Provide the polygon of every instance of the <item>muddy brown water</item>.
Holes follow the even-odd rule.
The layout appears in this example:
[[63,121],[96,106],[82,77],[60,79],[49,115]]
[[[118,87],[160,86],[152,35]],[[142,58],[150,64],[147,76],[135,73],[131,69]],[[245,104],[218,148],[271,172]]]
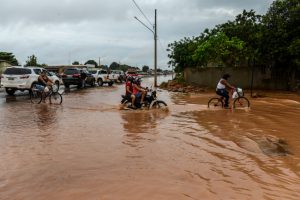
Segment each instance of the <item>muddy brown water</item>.
[[[20,97],[8,102],[3,95],[0,102],[0,200],[28,200],[35,199],[44,200],[62,199],[66,200],[149,199],[293,199],[300,199],[300,96],[296,94],[272,92],[266,93],[267,97],[263,98],[251,99],[251,109],[225,110],[209,110],[206,105],[208,98],[214,96],[213,92],[198,94],[182,94],[159,91],[159,98],[165,100],[169,106],[169,111],[120,110],[118,104],[125,85],[117,85],[113,87],[97,87],[84,90],[75,90],[63,95],[64,101],[61,106],[52,106],[48,104],[32,105],[26,97]],[[144,84],[149,84],[152,80],[145,80]]]

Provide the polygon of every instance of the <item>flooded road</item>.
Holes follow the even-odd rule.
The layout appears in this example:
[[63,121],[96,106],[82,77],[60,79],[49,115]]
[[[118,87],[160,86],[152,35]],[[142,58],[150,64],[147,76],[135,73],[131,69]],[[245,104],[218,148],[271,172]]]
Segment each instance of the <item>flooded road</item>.
[[[169,111],[149,110],[119,110],[120,95],[124,93],[125,85],[115,85],[111,87],[98,87],[72,91],[64,94],[62,106],[54,106],[47,104],[33,105],[26,95],[9,99],[1,92],[0,100],[0,200],[30,200],[34,199],[45,200],[61,199],[66,200],[95,200],[126,199],[130,200],[153,199],[296,199],[300,199],[300,95],[285,93],[267,93],[265,98],[250,99],[252,109],[242,110],[209,110],[206,104],[209,98],[215,95],[212,91],[199,94],[189,94],[173,93],[160,90],[158,98],[168,102]],[[142,84],[150,86],[153,80],[145,79]]]

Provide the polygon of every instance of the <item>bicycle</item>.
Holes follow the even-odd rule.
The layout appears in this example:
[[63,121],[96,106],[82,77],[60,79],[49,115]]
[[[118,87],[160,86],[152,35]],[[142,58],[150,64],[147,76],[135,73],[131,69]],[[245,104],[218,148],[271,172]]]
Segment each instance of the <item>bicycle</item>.
[[[233,108],[248,108],[250,107],[250,103],[248,99],[245,96],[244,98],[244,93],[242,89],[240,88],[235,88],[233,91],[232,97],[234,100],[232,106],[233,104]],[[224,102],[225,98],[221,96],[219,97],[215,97],[211,98],[208,102],[208,108],[223,108],[224,106]]]
[[48,96],[49,98],[50,104],[59,105],[62,103],[62,95],[58,92],[58,88],[56,88],[56,85],[50,86],[46,86],[49,88],[49,92],[41,91],[34,85],[31,90],[30,95],[31,102],[35,104],[40,104],[42,101],[43,100],[45,101]]

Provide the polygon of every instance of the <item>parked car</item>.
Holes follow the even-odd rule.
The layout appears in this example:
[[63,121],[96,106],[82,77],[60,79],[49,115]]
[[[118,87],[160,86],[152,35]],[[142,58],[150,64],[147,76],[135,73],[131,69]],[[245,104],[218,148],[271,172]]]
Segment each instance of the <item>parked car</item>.
[[39,75],[40,75],[41,71],[45,71],[47,75],[59,89],[60,82],[58,77],[49,73],[48,71],[43,68],[37,67],[28,67],[14,66],[12,67],[7,67],[1,76],[1,87],[4,87],[8,95],[14,95],[15,91],[19,90],[23,91],[25,90],[29,90],[35,85],[33,84],[37,84]]
[[94,77],[99,86],[102,86],[104,84],[109,84],[107,85],[112,86],[114,82],[115,81],[111,79],[107,70],[99,69],[92,69],[88,71],[94,76]]
[[62,80],[66,88],[69,88],[70,85],[77,85],[77,88],[81,88],[82,86],[82,76],[81,78],[82,73],[85,73],[87,77],[86,78],[86,84],[91,85],[89,86],[94,86],[95,84],[95,79],[93,75],[86,70],[85,69],[75,68],[68,68],[70,69],[66,69],[62,75]]
[[111,70],[110,78],[111,76],[113,80],[114,79],[116,83],[118,81],[122,83],[122,82],[126,80],[126,76],[124,72],[125,71],[119,70]]
[[54,76],[58,77],[60,85],[61,84],[63,84],[62,77],[57,73],[49,71],[50,76]]

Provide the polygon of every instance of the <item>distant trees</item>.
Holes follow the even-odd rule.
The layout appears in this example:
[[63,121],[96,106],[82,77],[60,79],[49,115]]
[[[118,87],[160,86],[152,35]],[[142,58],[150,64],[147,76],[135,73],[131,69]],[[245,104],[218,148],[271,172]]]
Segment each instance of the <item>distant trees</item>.
[[79,61],[75,61],[71,64],[74,65],[79,65],[80,64]]
[[187,67],[205,67],[209,63],[221,64],[226,67],[231,66],[252,66],[264,68],[268,67],[273,72],[279,70],[282,76],[292,77],[296,70],[300,68],[300,0],[276,0],[271,5],[269,9],[265,15],[258,15],[252,10],[248,11],[244,10],[241,14],[237,15],[234,21],[230,21],[216,26],[211,30],[207,29],[202,32],[199,36],[190,38],[184,38],[179,41],[175,41],[168,45],[169,66],[174,66],[176,72],[181,72]]
[[120,64],[116,62],[112,62],[109,67],[110,70],[115,70],[119,69],[120,65]]
[[25,66],[38,66],[37,59],[37,58],[34,54],[30,56],[28,56],[28,60],[26,62]]
[[4,60],[11,64],[16,66],[19,65],[19,64],[16,58],[15,59],[15,55],[12,54],[14,53],[6,52],[0,52],[0,60]]
[[144,65],[142,68],[143,73],[144,72],[148,72],[150,68],[149,67],[149,66]]
[[83,64],[86,64],[84,65],[88,64],[95,65],[93,66],[98,67],[98,65],[96,61],[92,60],[89,60]]

